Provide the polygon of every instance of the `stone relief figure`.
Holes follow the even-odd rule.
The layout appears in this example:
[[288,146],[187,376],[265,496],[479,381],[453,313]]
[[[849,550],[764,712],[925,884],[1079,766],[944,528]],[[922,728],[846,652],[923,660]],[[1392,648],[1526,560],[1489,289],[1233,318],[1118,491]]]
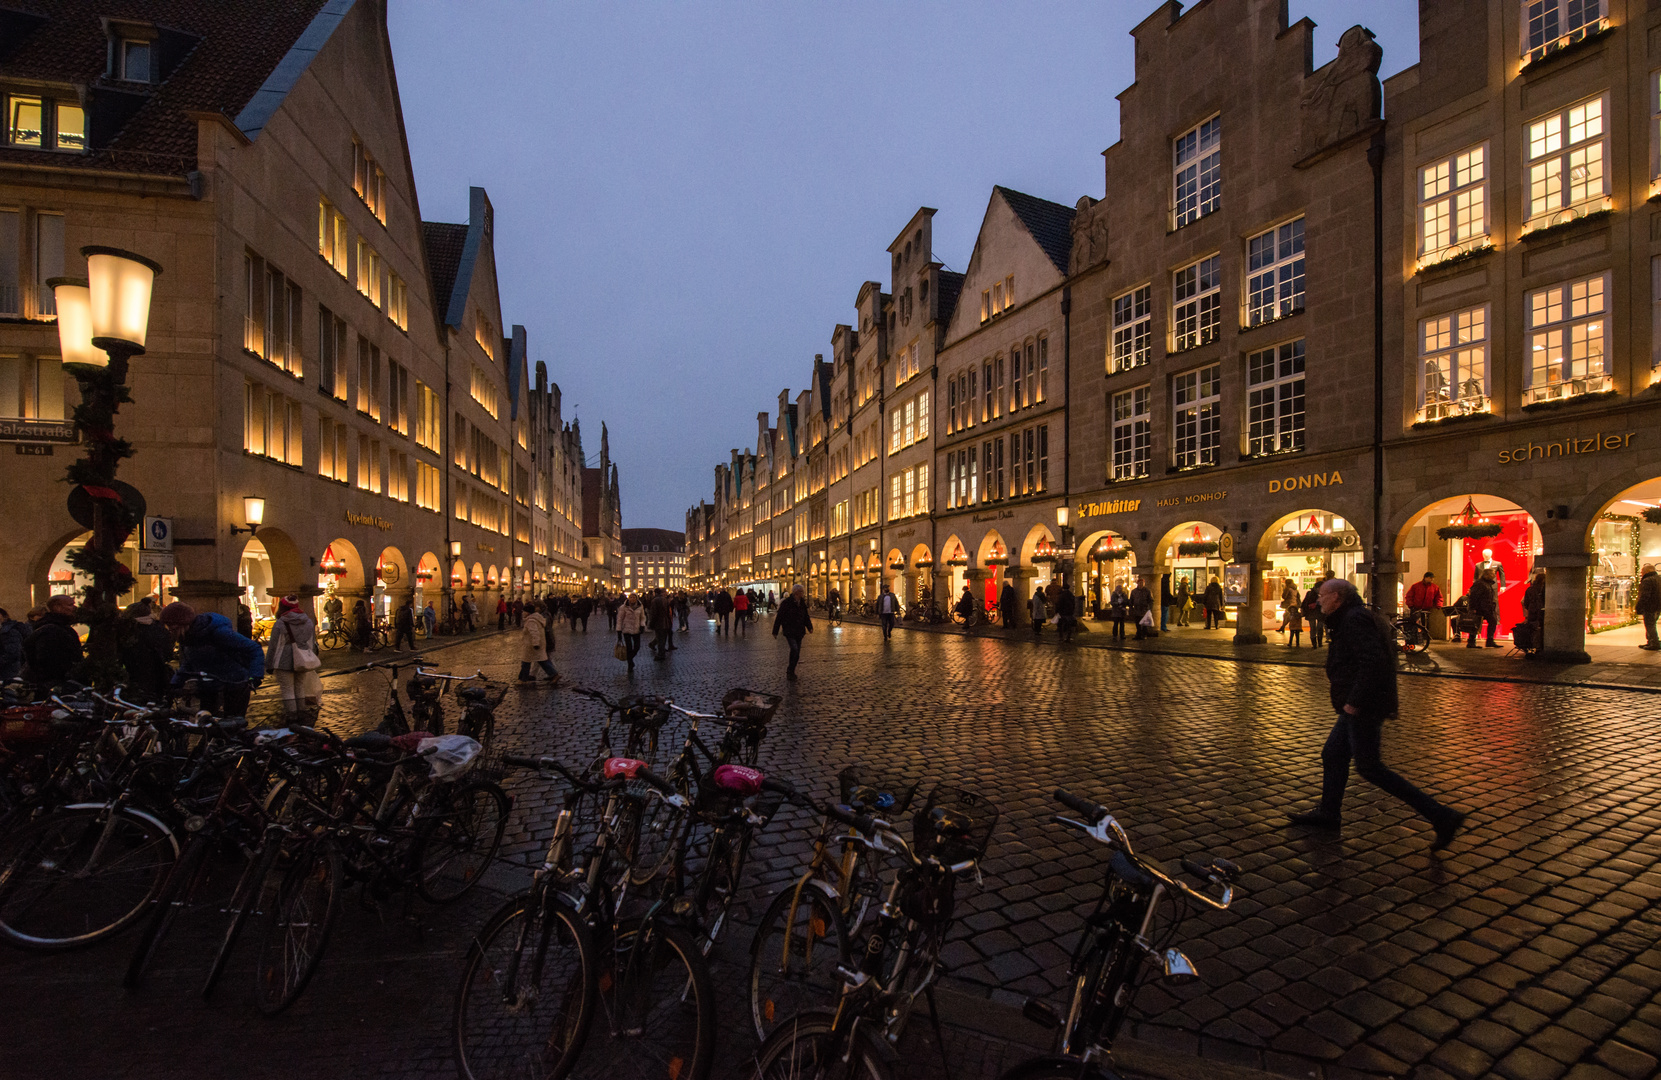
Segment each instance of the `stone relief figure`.
[[1383,54],[1371,31],[1359,25],[1349,28],[1340,38],[1338,56],[1303,94],[1300,100],[1300,137],[1297,157],[1301,159],[1350,137],[1381,116],[1382,92],[1377,76]]
[[1077,273],[1104,260],[1108,252],[1106,215],[1095,208],[1099,205],[1090,196],[1083,196],[1077,202],[1075,215],[1071,227],[1072,244],[1069,263],[1069,274]]

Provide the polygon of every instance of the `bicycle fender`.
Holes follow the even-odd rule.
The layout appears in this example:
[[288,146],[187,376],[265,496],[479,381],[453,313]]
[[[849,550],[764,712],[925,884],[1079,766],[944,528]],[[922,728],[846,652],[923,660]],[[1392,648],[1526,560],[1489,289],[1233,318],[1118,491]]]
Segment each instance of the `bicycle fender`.
[[[180,846],[174,832],[167,824],[151,814],[129,804],[122,808],[122,812],[131,814],[153,824],[166,835],[173,849],[175,857],[179,854]],[[103,809],[112,805],[107,802],[90,802],[84,803],[68,804],[60,809]]]

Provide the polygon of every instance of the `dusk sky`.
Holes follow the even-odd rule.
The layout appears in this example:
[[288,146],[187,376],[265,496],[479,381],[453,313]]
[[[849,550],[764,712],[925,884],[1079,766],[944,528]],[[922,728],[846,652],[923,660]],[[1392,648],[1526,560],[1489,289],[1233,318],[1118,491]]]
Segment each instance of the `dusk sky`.
[[[565,416],[582,418],[587,453],[596,458],[602,420],[620,471],[624,526],[682,529],[686,508],[711,497],[714,465],[755,442],[756,412],[775,410],[780,389],[802,390],[817,352],[829,357],[832,328],[853,321],[856,290],[865,279],[889,285],[887,246],[920,205],[934,206],[935,256],[951,269],[964,270],[994,183],[1070,205],[1081,195],[1104,196],[1101,151],[1118,139],[1118,95],[1134,78],[1129,30],[1155,7],[1153,0],[792,4],[454,2],[405,0],[390,6],[391,33],[422,211],[427,220],[465,221],[469,184],[487,188],[496,210],[496,251],[506,322],[527,327],[532,361],[543,360],[563,391]],[[1291,16],[1317,22],[1315,63],[1330,61],[1343,30],[1360,21],[1378,35],[1385,77],[1417,62],[1417,0],[1291,0]]]

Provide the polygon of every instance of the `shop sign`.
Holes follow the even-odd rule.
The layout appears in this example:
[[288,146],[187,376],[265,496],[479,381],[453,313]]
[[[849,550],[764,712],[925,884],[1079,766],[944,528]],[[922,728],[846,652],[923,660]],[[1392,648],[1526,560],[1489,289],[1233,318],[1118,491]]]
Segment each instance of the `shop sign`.
[[73,421],[6,418],[0,420],[0,441],[20,441],[46,443],[76,443],[76,430]]
[[1232,563],[1234,559],[1235,547],[1234,537],[1226,531],[1219,536],[1219,559],[1225,563]]
[[353,525],[360,526],[369,526],[377,528],[383,531],[390,531],[394,524],[389,520],[381,518],[375,515],[362,515],[348,510],[345,515],[348,522]]
[[1531,443],[1526,446],[1500,452],[1498,460],[1501,464],[1526,462],[1538,458],[1545,458],[1630,449],[1630,441],[1636,432],[1628,432],[1623,434],[1599,432],[1588,438],[1572,437],[1560,441],[1543,444]]
[[480,542],[476,542],[476,548],[480,551],[487,553],[494,554],[496,550],[494,546]]
[[[910,537],[916,533],[916,527],[909,527],[898,531],[895,535],[896,539],[902,539]],[[824,553],[820,552],[819,557],[824,558]]]
[[1339,471],[1334,470],[1329,473],[1316,473],[1299,476],[1289,476],[1283,479],[1275,479],[1268,482],[1268,493],[1289,492],[1327,486],[1339,486],[1344,483]]
[[1077,516],[1081,518],[1106,516],[1115,514],[1136,512],[1141,505],[1142,499],[1119,499],[1102,502],[1085,502],[1077,505]]
[[1175,507],[1224,501],[1228,493],[1224,490],[1217,491],[1162,498],[1156,500],[1156,506],[1163,508],[1168,507]]
[[156,551],[140,550],[137,556],[137,573],[151,575],[173,575],[176,571],[174,554],[170,551]]
[[1015,516],[1015,512],[1011,510],[1001,510],[998,511],[974,515],[970,518],[972,523],[979,523],[1012,518]]

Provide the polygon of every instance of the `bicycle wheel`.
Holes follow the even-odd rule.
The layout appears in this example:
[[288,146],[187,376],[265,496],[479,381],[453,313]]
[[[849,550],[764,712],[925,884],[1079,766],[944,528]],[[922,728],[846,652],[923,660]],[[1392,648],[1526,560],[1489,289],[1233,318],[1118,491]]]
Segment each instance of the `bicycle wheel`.
[[144,975],[156,952],[183,907],[191,901],[212,844],[211,839],[199,831],[190,838],[153,904],[123,979],[123,987],[134,989],[141,985]]
[[707,963],[688,934],[682,929],[652,920],[623,924],[607,947],[598,949],[599,976],[596,1008],[583,1051],[570,1074],[576,1080],[706,1080],[712,1063],[715,1032],[715,999]]
[[850,937],[847,927],[835,903],[811,883],[798,890],[794,884],[777,895],[763,916],[750,945],[749,993],[752,1019],[758,1038],[765,1038],[778,1021],[812,1007],[834,1007],[843,987],[836,968],[851,966]]
[[1087,1063],[1079,1059],[1057,1055],[1036,1058],[1020,1063],[1000,1075],[999,1080],[1119,1080],[1118,1074],[1095,1063]]
[[637,886],[645,885],[669,873],[682,846],[682,837],[689,825],[689,817],[686,811],[654,798],[625,810],[626,819],[620,823],[619,853],[621,858],[627,861],[629,882]]
[[333,844],[314,843],[301,850],[283,875],[273,895],[265,900],[262,938],[256,973],[256,1005],[263,1014],[272,1015],[287,1009],[301,995],[321,960],[338,906],[342,868],[340,854]]
[[121,930],[144,914],[150,901],[160,892],[180,852],[175,837],[156,820],[125,807],[114,813],[106,806],[75,806],[21,826],[0,848],[0,936],[24,948],[47,950],[87,945]]
[[267,893],[266,883],[275,867],[282,848],[281,842],[275,839],[267,839],[249,862],[239,880],[226,910],[231,914],[231,919],[201,991],[202,998],[207,999],[212,995],[227,966],[249,917],[259,908],[260,901]]
[[469,1080],[536,1080],[565,1076],[581,1048],[594,1010],[597,979],[588,929],[567,902],[549,893],[540,897],[534,892],[512,897],[484,926],[469,949],[456,1001],[453,1022],[454,1051],[459,1074]]
[[779,1025],[756,1052],[756,1064],[753,1075],[757,1080],[855,1080],[887,1080],[891,1075],[892,1053],[867,1024],[858,1024],[851,1035],[859,1044],[848,1051],[834,1029],[834,1010],[812,1009],[789,1018]]
[[420,823],[416,845],[412,853],[418,893],[430,903],[445,904],[457,900],[476,885],[497,856],[510,812],[509,799],[496,784],[473,780],[452,787],[443,810]]

